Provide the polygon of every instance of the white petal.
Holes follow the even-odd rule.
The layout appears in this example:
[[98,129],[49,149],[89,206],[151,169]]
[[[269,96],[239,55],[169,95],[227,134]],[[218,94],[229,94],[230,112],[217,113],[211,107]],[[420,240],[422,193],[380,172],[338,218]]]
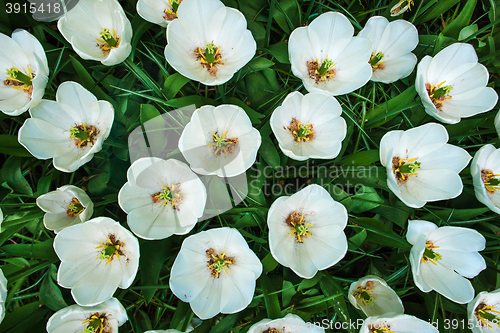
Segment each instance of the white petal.
[[442,257],[439,263],[453,270],[459,274],[463,276],[468,278],[472,278],[478,275],[482,270],[486,269],[486,264],[484,259],[479,253],[475,252],[464,252],[452,251],[444,250],[440,248],[438,252]]
[[432,232],[433,233],[428,237],[440,245],[440,250],[445,250],[467,252],[482,251],[485,247],[485,238],[480,233],[473,229],[461,227],[442,227]]
[[68,153],[73,148],[74,144],[68,137],[63,134],[63,130],[45,121],[34,118],[31,118],[26,120],[24,124],[19,131],[18,141],[34,156],[40,159],[47,159],[57,155]]
[[419,235],[424,234],[426,239],[434,230],[438,229],[437,225],[431,222],[420,220],[408,220],[408,229],[407,233],[406,238],[410,244],[415,245],[418,239]]
[[469,280],[468,280],[451,270],[440,264],[435,265],[429,262],[421,265],[421,275],[424,281],[437,292],[449,299],[460,304],[464,304],[472,300],[474,296],[474,290]]
[[419,162],[421,162],[421,170],[445,169],[452,170],[458,173],[462,171],[468,164],[471,159],[471,157],[468,152],[464,149],[450,144],[446,144],[434,151],[418,159]]
[[463,186],[460,176],[455,171],[449,170],[426,170],[420,169],[417,176],[410,176],[408,180],[404,185],[411,194],[417,199],[427,201],[434,201],[454,198],[461,194]]
[[470,117],[480,113],[486,112],[492,109],[496,104],[498,100],[498,95],[494,89],[489,87],[482,87],[455,95],[452,94],[453,98],[445,101],[442,108],[443,112],[454,117]]
[[477,61],[477,55],[472,45],[463,43],[455,43],[440,51],[432,60],[427,70],[428,82],[432,84],[436,85],[444,81],[448,82],[461,75],[476,65]]
[[169,24],[169,21],[164,18],[166,9],[172,9],[168,1],[169,0],[159,0],[161,1],[153,0],[139,0],[137,3],[137,11],[140,16],[144,19],[155,24],[165,27]]
[[394,60],[413,51],[418,44],[418,32],[415,26],[409,22],[404,20],[396,20],[389,23],[382,36],[376,48],[377,52],[383,52],[384,54],[382,61]]
[[419,157],[420,158],[436,150],[444,145],[448,140],[448,134],[444,126],[436,123],[429,123],[410,129],[406,131],[401,135],[399,152],[402,159],[407,153],[409,158]]
[[408,53],[395,59],[391,59],[384,62],[385,68],[383,69],[378,68],[378,69],[374,71],[371,80],[375,82],[391,83],[408,76],[412,73],[415,67],[417,60],[416,56],[412,53]]
[[40,61],[44,68],[38,68],[44,73],[48,73],[49,71],[47,60],[44,49],[40,43],[35,37],[25,30],[21,29],[16,29],[12,34],[12,39],[19,44],[28,57],[30,66],[35,66],[37,63],[36,57]]
[[358,34],[358,36],[365,37],[371,40],[373,44],[372,48],[372,52],[376,50],[381,51],[377,49],[384,31],[389,24],[389,21],[385,17],[381,16],[373,16],[369,18],[364,27]]
[[330,59],[336,59],[351,41],[354,32],[354,28],[350,22],[343,14],[336,12],[328,12],[321,15],[311,22],[311,23],[307,28],[308,35],[312,45],[315,56],[315,58],[321,61],[327,57]]
[[[392,152],[399,152],[399,143],[401,139],[401,135],[405,132],[401,130],[391,131],[386,133],[382,138],[380,144],[380,152],[379,150],[381,165],[386,166],[392,171],[392,157],[393,159]],[[388,160],[391,163],[387,163]]]

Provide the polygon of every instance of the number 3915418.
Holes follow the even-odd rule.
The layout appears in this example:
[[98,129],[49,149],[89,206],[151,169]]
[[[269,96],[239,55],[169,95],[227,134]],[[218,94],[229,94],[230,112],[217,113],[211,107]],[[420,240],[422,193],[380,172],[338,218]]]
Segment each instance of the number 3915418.
[[32,14],[36,12],[45,13],[43,12],[52,13],[60,13],[62,10],[60,3],[39,3],[41,4],[33,3],[26,3],[22,4],[18,3],[6,3],[6,13],[8,14],[15,13],[13,14],[24,13],[30,13]]

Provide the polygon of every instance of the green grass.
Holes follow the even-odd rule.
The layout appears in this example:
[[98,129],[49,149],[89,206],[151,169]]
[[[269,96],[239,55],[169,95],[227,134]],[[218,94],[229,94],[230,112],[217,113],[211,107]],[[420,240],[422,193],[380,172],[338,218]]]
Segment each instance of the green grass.
[[[52,248],[54,234],[43,227],[41,210],[35,204],[36,197],[63,185],[72,184],[86,189],[95,205],[94,216],[108,216],[126,225],[126,215],[117,204],[117,193],[126,180],[126,171],[130,164],[127,148],[127,134],[155,114],[164,113],[182,106],[231,103],[243,106],[264,139],[255,166],[247,172],[250,181],[257,180],[242,204],[226,213],[198,224],[190,234],[220,226],[236,227],[242,232],[252,249],[263,262],[264,272],[258,280],[254,298],[249,307],[236,314],[218,316],[202,323],[194,332],[246,332],[252,324],[264,318],[278,318],[292,312],[309,321],[350,322],[364,316],[347,302],[346,293],[350,283],[368,274],[375,274],[385,279],[402,299],[407,313],[425,320],[439,321],[441,332],[466,332],[461,323],[454,330],[450,320],[467,321],[466,306],[453,303],[435,292],[422,293],[413,282],[409,260],[410,247],[405,238],[408,219],[421,219],[434,222],[440,226],[450,225],[474,228],[487,238],[486,249],[481,252],[489,266],[471,281],[477,293],[500,288],[500,218],[475,199],[469,167],[461,173],[464,184],[464,192],[456,199],[431,203],[420,209],[407,208],[387,188],[385,171],[377,157],[381,137],[390,130],[411,128],[435,120],[426,114],[414,88],[415,72],[407,78],[389,85],[370,82],[355,92],[338,97],[348,128],[341,154],[333,160],[308,161],[308,168],[300,169],[306,162],[293,161],[282,154],[269,126],[270,115],[291,91],[305,92],[301,81],[291,73],[286,44],[292,29],[308,24],[321,13],[333,10],[346,14],[358,33],[370,16],[387,15],[397,1],[373,0],[334,1],[330,0],[224,0],[225,5],[237,8],[245,15],[258,47],[255,57],[228,82],[220,87],[208,87],[183,77],[167,64],[164,57],[165,29],[145,21],[136,14],[136,0],[121,1],[134,29],[132,54],[124,63],[109,68],[96,62],[82,60],[58,32],[55,23],[38,23],[25,14],[5,14],[5,0],[0,0],[0,32],[10,35],[15,28],[26,28],[39,39],[46,50],[50,69],[50,78],[44,99],[54,99],[58,85],[69,80],[79,82],[99,98],[110,101],[115,109],[115,119],[111,133],[101,152],[76,172],[69,174],[54,170],[51,160],[36,160],[17,141],[17,133],[29,113],[12,118],[0,112],[0,207],[6,216],[0,235],[0,264],[8,280],[7,316],[0,325],[0,332],[44,332],[47,319],[58,309],[74,303],[69,291],[58,286],[55,279],[59,261]],[[273,185],[281,182],[295,191],[306,183],[349,185],[350,193],[336,189],[330,193],[349,210],[349,222],[345,231],[349,240],[349,252],[339,263],[308,280],[302,279],[276,262],[269,253],[266,218],[268,207],[281,193],[269,193]],[[459,38],[475,47],[480,60],[491,74],[488,86],[495,88],[499,77],[500,9],[495,0],[416,0],[412,11],[405,13],[403,18],[415,24],[421,41],[414,52],[419,60],[426,55],[433,55]],[[168,288],[170,269],[185,236],[173,236],[161,241],[140,241],[141,251],[140,269],[132,286],[126,290],[118,289],[115,295],[127,309],[129,320],[119,332],[143,332],[149,329],[186,328],[193,316],[189,305],[179,301]],[[500,147],[493,121],[498,109],[447,126],[451,144],[466,148],[472,156],[482,145],[490,143]],[[316,172],[322,166],[350,171],[326,175]],[[299,173],[276,171],[285,166],[295,166]],[[363,194],[354,194],[353,185],[364,186]]]

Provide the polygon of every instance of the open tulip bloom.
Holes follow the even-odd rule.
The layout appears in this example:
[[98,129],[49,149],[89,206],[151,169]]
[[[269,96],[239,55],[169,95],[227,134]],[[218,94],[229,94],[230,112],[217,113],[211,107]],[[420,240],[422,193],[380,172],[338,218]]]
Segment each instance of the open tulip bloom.
[[373,72],[371,80],[376,82],[391,83],[410,75],[414,68],[417,62],[417,57],[411,52],[419,43],[418,32],[415,26],[409,22],[404,20],[397,20],[390,22],[384,17],[380,16],[374,16],[369,19],[363,29],[359,32],[358,36],[365,37],[371,40],[373,44],[371,56],[369,61]]
[[433,222],[415,220],[409,222],[407,236],[408,242],[413,245],[410,255],[410,260],[414,282],[421,291],[426,292],[434,290],[450,300],[462,304],[470,302],[474,296],[474,290],[468,278],[473,278],[486,268],[485,259],[477,252],[485,249],[485,239],[478,231],[468,228],[447,226],[438,228]]
[[387,183],[390,190],[409,207],[421,208],[429,201],[436,201],[454,198],[461,194],[463,185],[459,174],[467,165],[472,157],[464,149],[447,143],[449,136],[444,126],[434,123],[427,124],[404,131],[400,130],[390,131],[383,136],[380,145],[380,158],[382,165],[386,167],[388,179]]
[[187,165],[174,159],[165,160],[157,158],[141,158],[133,163],[127,173],[128,181],[119,192],[118,201],[121,208],[128,213],[127,222],[132,231],[138,236],[145,239],[163,239],[175,234],[185,234],[192,230],[198,220],[203,214],[207,198],[205,187],[197,175],[193,173]]
[[93,213],[93,203],[85,191],[78,187],[71,185],[66,185],[46,194],[39,196],[36,201],[37,205],[46,213],[43,219],[44,224],[47,229],[52,230],[56,233],[69,226],[84,222],[90,219]]
[[347,130],[346,121],[341,117],[342,109],[336,98],[322,93],[311,93],[304,95],[299,92],[292,92],[287,96],[282,105],[275,110],[271,116],[270,122],[272,130],[275,135],[284,154],[296,160],[302,161],[310,158],[331,159],[336,157],[340,153],[342,141],[345,137]]
[[473,180],[475,192],[477,199],[497,214],[500,214],[500,149],[495,149],[494,145],[488,144],[480,149],[475,155],[471,163],[471,173]]
[[7,281],[3,272],[1,268],[0,271],[0,323],[2,322],[5,316],[5,303],[7,296]]
[[351,284],[348,296],[349,300],[354,307],[361,310],[367,317],[385,314],[389,312],[403,314],[404,312],[404,308],[401,300],[394,290],[388,286],[385,280],[373,275],[368,275]]
[[177,10],[182,0],[139,0],[137,3],[137,11],[140,16],[144,19],[152,23],[165,27],[172,21],[177,18]]
[[463,43],[455,43],[440,51],[435,57],[425,56],[420,62],[417,68],[416,89],[428,114],[442,122],[451,124],[458,123],[462,118],[469,117],[491,110],[497,104],[498,96],[494,89],[486,86],[488,82],[489,74],[485,66],[479,63],[476,53],[472,45]]
[[98,305],[89,307],[85,307],[77,305],[72,305],[62,309],[53,314],[48,320],[46,329],[48,333],[71,333],[75,332],[92,333],[118,333],[118,327],[121,326],[128,320],[126,311],[120,302],[115,298],[111,298]]
[[0,33],[0,110],[6,114],[13,116],[19,115],[38,103],[43,97],[48,79],[49,69],[44,49],[38,40],[32,35],[26,31],[21,29],[17,29],[12,34],[12,38]]
[[253,127],[249,118],[245,111],[238,106],[225,104],[216,107],[207,105],[196,110],[193,114],[190,121],[184,129],[179,140],[179,149],[190,165],[191,169],[197,173],[205,175],[216,175],[220,177],[233,177],[243,173],[252,166],[255,161],[257,152],[261,143],[261,137],[259,131]]
[[415,333],[419,332],[424,333],[439,333],[438,329],[433,326],[429,321],[425,321],[411,315],[392,313],[388,313],[383,315],[370,317],[365,320],[364,321],[359,333]]
[[114,111],[112,105],[106,101],[98,101],[94,95],[77,83],[69,81],[61,84],[58,88],[56,96],[56,101],[42,100],[37,106],[30,109],[31,118],[27,119],[19,131],[18,140],[32,155],[39,159],[46,159],[53,158],[54,168],[64,172],[73,172],[93,158],[94,154],[100,151],[103,143],[109,134],[114,118]]
[[213,229],[190,236],[183,241],[180,251],[173,264],[170,276],[170,288],[174,294],[184,302],[189,302],[194,313],[202,320],[211,318],[220,313],[229,314],[238,312],[246,308],[252,300],[255,289],[256,279],[262,274],[262,265],[259,259],[249,247],[242,235],[235,229],[226,227]]
[[83,223],[68,227],[57,234],[54,240],[54,248],[56,253],[61,261],[57,276],[58,284],[65,288],[71,288],[71,293],[76,303],[82,306],[93,306],[111,298],[118,287],[126,289],[131,285],[137,273],[139,262],[139,243],[132,233],[110,218],[104,217],[98,217]]
[[492,333],[500,331],[500,289],[496,290],[491,292],[481,292],[468,304],[467,309],[469,323],[473,326],[471,329],[473,333]]
[[180,73],[189,78],[210,86],[222,84],[226,82],[255,55],[256,43],[250,31],[246,29],[247,25],[244,15],[236,9],[227,7],[219,0],[184,0],[178,5],[177,14],[178,18],[167,25],[167,45],[165,49],[165,57],[169,64]]
[[343,205],[333,200],[329,193],[321,186],[312,184],[291,196],[283,196],[274,201],[269,210],[267,221],[269,229],[269,245],[272,256],[282,265],[290,268],[298,275],[303,278],[312,278],[318,271],[332,266],[342,259],[347,251],[347,240],[344,232],[347,222],[347,210]]
[[372,67],[368,62],[370,58],[372,44],[369,39],[362,37],[353,37],[354,27],[343,14],[335,12],[329,12],[321,15],[311,22],[309,26],[296,28],[290,36],[288,46],[290,63],[293,74],[302,80],[304,85],[308,92],[324,92],[331,95],[340,95],[349,93],[365,85],[370,79],[372,75]]
[[305,322],[302,318],[295,314],[289,313],[285,317],[273,320],[265,318],[260,321],[254,324],[249,328],[248,333],[279,333],[283,332],[290,333],[324,333],[325,329],[310,322]]
[[121,6],[117,0],[79,0],[78,4],[58,21],[58,29],[64,37],[72,46],[74,50],[82,59],[99,61],[106,66],[111,66],[122,62],[127,58],[130,53],[132,48],[130,44],[132,36],[132,28]]

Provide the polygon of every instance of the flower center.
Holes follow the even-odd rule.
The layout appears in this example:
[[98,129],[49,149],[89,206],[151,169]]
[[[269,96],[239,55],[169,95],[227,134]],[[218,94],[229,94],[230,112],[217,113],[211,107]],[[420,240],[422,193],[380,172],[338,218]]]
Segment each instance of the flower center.
[[169,187],[170,186],[164,186],[166,187],[161,186],[163,190],[151,195],[152,201],[155,203],[159,203],[163,201],[162,206],[165,206],[169,201],[174,209],[179,209],[179,206],[183,199],[182,194],[180,190],[180,183],[173,184]]
[[308,72],[311,78],[315,80],[315,83],[318,83],[320,81],[324,81],[332,77],[336,74],[336,70],[333,67],[337,64],[330,60],[327,56],[320,65],[317,59],[314,61],[312,60],[307,62]]
[[400,157],[394,155],[392,163],[393,171],[399,184],[406,182],[409,178],[409,176],[417,176],[416,170],[420,169],[421,163],[416,161],[418,157],[409,159],[398,158]]
[[200,60],[202,67],[206,68],[212,76],[216,76],[217,72],[217,68],[216,65],[223,65],[222,60],[222,56],[220,52],[220,47],[216,46],[213,42],[206,44],[204,51],[199,47],[194,50],[194,53],[197,59]]
[[305,237],[312,237],[311,233],[308,228],[313,226],[313,224],[305,224],[304,215],[294,211],[287,217],[286,221],[287,225],[291,228],[291,235],[293,238],[294,234],[299,243],[303,243],[302,239]]
[[90,143],[93,145],[97,136],[99,132],[94,125],[86,126],[83,122],[79,125],[71,126],[70,131],[69,129],[70,134],[69,138],[75,140],[75,145],[82,147],[86,147]]
[[29,93],[32,93],[33,89],[32,85],[32,81],[35,76],[31,71],[30,67],[28,66],[28,70],[29,74],[28,75],[24,73],[15,67],[14,66],[11,68],[6,70],[6,74],[7,74],[6,78],[3,82],[5,86],[10,86],[15,89],[25,89],[23,90]]
[[113,34],[111,34],[110,30],[106,28],[101,28],[100,35],[101,39],[97,38],[95,39],[101,44],[97,44],[101,49],[104,52],[109,52],[110,50],[118,47],[120,43],[120,37],[118,37],[114,28],[113,29]]
[[484,184],[487,191],[491,193],[495,193],[496,191],[500,189],[500,179],[499,179],[495,177],[500,177],[500,175],[498,174],[494,174],[493,170],[486,169],[481,171],[481,178]]
[[366,286],[362,286],[358,287],[358,291],[353,295],[358,298],[360,298],[364,306],[366,306],[366,304],[371,305],[373,304],[373,298],[377,298],[376,297],[372,295],[373,291],[373,283],[372,281],[368,281],[365,285]]
[[433,249],[438,248],[439,248],[439,246],[435,246],[432,241],[426,241],[426,247],[424,251],[424,253],[421,260],[422,263],[426,263],[428,261],[437,266],[437,264],[435,261],[442,259],[442,256],[438,253],[433,251]]
[[304,125],[295,118],[293,118],[290,124],[286,129],[290,130],[291,131],[294,138],[294,141],[298,142],[311,141],[313,140],[315,136],[315,132],[313,128],[313,125],[311,124]]
[[385,69],[385,62],[380,62],[380,60],[384,57],[384,53],[380,52],[377,53],[376,49],[372,54],[370,59],[369,62],[372,67],[373,72],[378,69],[382,69],[381,70]]
[[425,86],[428,94],[436,108],[439,109],[443,106],[443,102],[448,99],[452,99],[452,97],[448,94],[453,90],[453,86],[449,85],[445,86],[442,85],[447,81],[442,82],[436,86],[426,82]]
[[166,20],[172,21],[173,20],[178,17],[177,15],[177,11],[179,6],[182,1],[183,0],[168,0],[171,9],[168,9],[168,8],[164,10],[165,15],[162,17]]
[[114,235],[110,235],[110,238],[106,239],[107,243],[106,243],[95,248],[96,249],[104,248],[99,253],[97,258],[95,259],[103,260],[107,260],[107,261],[105,265],[107,265],[113,258],[115,254],[119,260],[120,258],[120,254],[124,254],[122,253],[121,253],[119,241],[116,241]]
[[391,16],[397,16],[404,13],[406,10],[410,10],[411,12],[411,5],[414,5],[414,1],[412,0],[402,0],[394,6],[392,8],[390,12]]
[[85,209],[85,208],[80,202],[77,198],[72,198],[72,201],[67,205],[68,209],[66,213],[68,217],[72,217],[70,218],[80,215]]
[[227,132],[228,131],[224,131],[221,137],[220,135],[219,137],[218,132],[212,132],[213,138],[213,142],[208,145],[213,149],[214,153],[215,156],[219,156],[224,153],[230,155],[234,153],[237,145],[238,145],[238,138],[226,138]]
[[382,327],[377,329],[372,332],[375,333],[394,333],[394,332],[390,330],[390,329],[385,326]]
[[215,251],[212,247],[205,251],[209,259],[207,265],[211,273],[211,276],[214,277],[219,278],[220,273],[223,269],[227,275],[228,273],[227,268],[235,263],[234,257],[227,257],[224,252],[220,255],[214,255]]
[[475,311],[475,315],[478,321],[483,327],[486,326],[490,328],[494,328],[489,324],[496,324],[499,328],[500,326],[500,317],[494,314],[500,314],[500,312],[496,310],[494,310],[496,306],[489,306],[484,303],[480,303],[476,308]]
[[104,329],[104,317],[99,317],[95,315],[93,315],[88,319],[86,320],[82,323],[83,325],[88,323],[87,327],[83,330],[83,333],[102,333]]

